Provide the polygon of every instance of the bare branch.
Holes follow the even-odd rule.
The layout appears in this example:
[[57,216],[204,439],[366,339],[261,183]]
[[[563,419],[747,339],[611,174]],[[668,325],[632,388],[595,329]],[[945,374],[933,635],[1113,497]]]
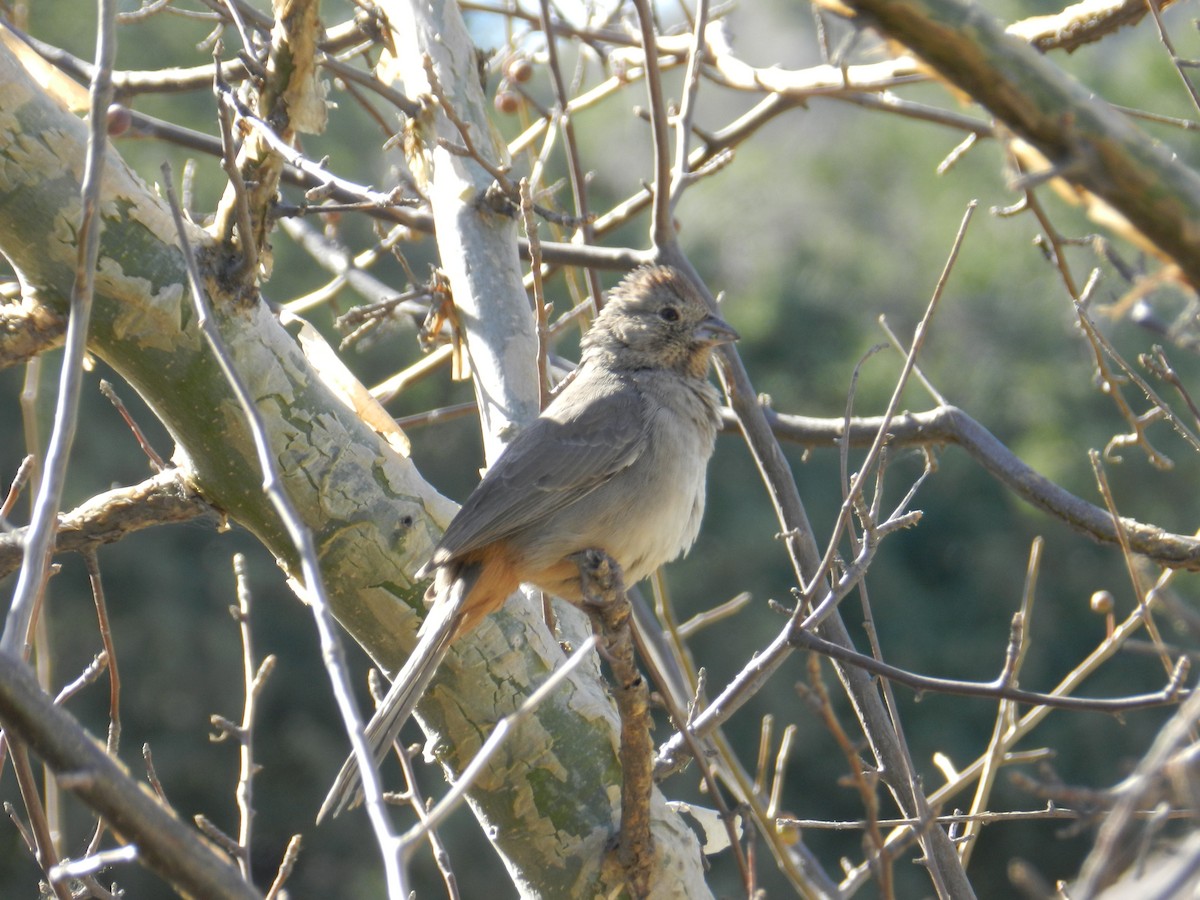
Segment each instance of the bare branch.
[[[174,469],[169,469],[135,486],[115,489],[92,498],[76,509],[62,515],[57,528],[54,553],[70,552],[117,541],[140,530],[157,525],[193,521],[199,518],[216,519],[216,513]],[[25,529],[17,529],[0,535],[0,578],[14,571],[20,564]]]
[[71,447],[74,439],[85,352],[100,243],[99,203],[107,148],[106,112],[113,98],[111,75],[116,49],[114,0],[100,0],[95,63],[90,93],[90,125],[85,166],[81,188],[82,213],[78,231],[75,272],[53,431],[43,466],[41,482],[24,550],[23,564],[0,641],[0,651],[18,656],[24,647],[49,560]]
[[[891,426],[889,445],[893,447],[934,446],[944,443],[961,446],[994,477],[1028,502],[1094,539],[1108,543],[1118,543],[1118,537],[1110,516],[1106,511],[1073,495],[1029,467],[983,426],[957,407],[945,406],[927,412],[906,414],[896,417]],[[1125,518],[1121,520],[1132,550],[1165,566],[1190,569],[1200,568],[1200,539],[1189,535],[1173,534],[1160,527]],[[843,431],[841,420],[809,418],[782,414],[767,410],[766,417],[777,434],[785,440],[794,440],[811,447],[834,447]],[[868,446],[878,433],[880,418],[860,418],[850,422],[849,439],[852,446]],[[726,416],[726,428],[733,426],[732,416]]]
[[59,775],[65,786],[105,818],[114,829],[139,848],[139,862],[157,872],[180,891],[196,896],[252,900],[260,896],[243,881],[236,867],[186,825],[172,811],[132,781],[121,765],[90,739],[72,716],[51,702],[38,685],[26,665],[6,654],[0,654],[0,717],[6,729],[19,736]]
[[20,364],[61,344],[66,330],[66,321],[46,307],[36,303],[28,304],[1,303],[0,308],[0,369]]
[[1200,285],[1200,235],[1191,224],[1200,218],[1200,176],[1076,82],[1066,77],[1032,47],[1014,43],[990,13],[955,0],[847,0],[845,6],[869,18],[872,26],[909,47],[943,77],[983,105],[1049,161],[1052,173],[1091,193],[1119,212],[1139,235],[1178,265],[1192,286]]

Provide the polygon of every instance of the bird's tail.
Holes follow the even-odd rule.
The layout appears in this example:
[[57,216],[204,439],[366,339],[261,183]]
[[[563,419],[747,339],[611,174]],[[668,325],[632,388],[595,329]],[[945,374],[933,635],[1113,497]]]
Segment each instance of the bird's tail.
[[[475,579],[459,577],[454,580],[448,595],[435,602],[420,631],[421,637],[415,649],[394,680],[371,720],[365,727],[365,740],[377,766],[394,742],[436,673],[458,631],[462,618],[462,606]],[[346,760],[317,816],[318,824],[328,815],[336,816],[343,811],[357,805],[363,799],[361,772],[352,755]]]

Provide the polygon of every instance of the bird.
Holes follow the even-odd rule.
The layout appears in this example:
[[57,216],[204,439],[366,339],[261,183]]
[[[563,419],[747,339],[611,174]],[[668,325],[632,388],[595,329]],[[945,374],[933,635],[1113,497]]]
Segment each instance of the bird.
[[[688,551],[698,535],[704,506],[706,471],[720,423],[720,395],[708,379],[713,348],[740,338],[737,332],[713,311],[690,278],[672,265],[647,265],[633,270],[610,291],[605,304],[581,340],[581,363],[540,416],[523,428],[493,463],[449,525],[417,578],[434,577],[425,597],[430,610],[419,631],[419,642],[366,727],[367,744],[378,763],[393,743],[455,640],[467,633],[525,583],[577,604],[583,600],[578,554],[598,550],[614,560],[630,585]],[[316,819],[336,814],[361,800],[361,773],[352,757],[343,767]]]

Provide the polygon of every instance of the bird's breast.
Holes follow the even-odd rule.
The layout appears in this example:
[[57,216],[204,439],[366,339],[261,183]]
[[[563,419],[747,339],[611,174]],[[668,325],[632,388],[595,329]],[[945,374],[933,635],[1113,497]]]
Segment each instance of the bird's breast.
[[661,565],[678,557],[690,548],[698,533],[704,508],[706,468],[713,449],[718,419],[716,390],[706,382],[653,372],[638,384],[641,402],[630,411],[643,417],[646,437],[642,451],[630,465],[590,492],[582,501],[556,513],[528,547],[530,567],[547,573],[538,586],[571,599],[578,599],[577,570],[561,565],[564,558],[585,549],[602,549],[621,566],[628,584],[636,583]]
[[655,410],[653,430],[656,435],[645,458],[646,478],[645,501],[637,515],[631,517],[618,537],[611,555],[621,563],[629,583],[639,580],[660,566],[678,557],[690,549],[699,532],[705,503],[706,468],[713,449],[715,430],[711,424],[670,407],[660,406]]

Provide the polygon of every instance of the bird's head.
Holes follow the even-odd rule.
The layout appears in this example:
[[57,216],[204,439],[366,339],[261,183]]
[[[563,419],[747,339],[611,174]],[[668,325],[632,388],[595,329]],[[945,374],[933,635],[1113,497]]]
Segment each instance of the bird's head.
[[608,365],[622,369],[668,368],[696,378],[706,378],[713,346],[739,339],[737,332],[720,317],[711,312],[703,296],[682,272],[670,266],[645,266],[632,271],[610,292],[607,302],[582,341],[584,357],[603,358]]

